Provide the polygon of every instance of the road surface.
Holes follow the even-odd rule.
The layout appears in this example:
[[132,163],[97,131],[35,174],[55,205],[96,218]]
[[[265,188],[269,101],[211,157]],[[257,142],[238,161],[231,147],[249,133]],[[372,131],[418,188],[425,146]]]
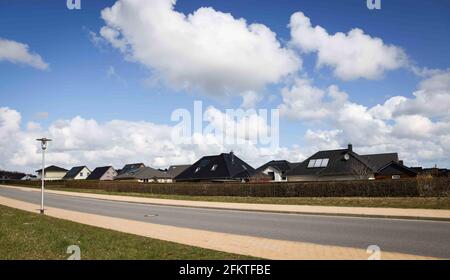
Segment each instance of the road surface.
[[[180,207],[120,202],[55,194],[46,194],[46,206],[88,213],[158,224],[228,233],[283,240],[307,242],[325,245],[332,245],[364,249],[371,245],[377,245],[384,251],[403,253],[442,258],[450,258],[450,222],[371,218],[313,215],[269,213]],[[37,204],[40,204],[40,193],[35,191],[0,187],[0,196]]]

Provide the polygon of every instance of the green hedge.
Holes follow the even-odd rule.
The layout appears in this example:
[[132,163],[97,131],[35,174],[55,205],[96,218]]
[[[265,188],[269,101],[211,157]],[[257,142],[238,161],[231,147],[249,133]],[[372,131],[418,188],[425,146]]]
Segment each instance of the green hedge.
[[[450,196],[450,177],[441,177],[437,178],[425,178],[394,180],[360,181],[309,182],[262,183],[146,183],[115,181],[88,181],[82,180],[60,181],[47,181],[45,185],[63,188],[96,189],[112,192],[129,192],[163,194],[206,196],[229,196],[272,197],[410,197],[425,196],[429,197],[444,196]],[[2,183],[36,186],[40,186],[40,181],[8,181]]]
[[[60,181],[49,181],[45,183],[49,186],[65,188],[98,189],[113,192],[129,192],[163,194],[206,196],[231,196],[254,197],[412,197],[425,196],[429,197],[444,196],[450,196],[450,177],[443,177],[441,178],[426,178],[394,180],[358,181],[310,182],[259,183],[204,183],[200,182],[192,183],[145,183],[118,181],[88,181],[82,180]],[[8,184],[22,184],[40,186],[40,181],[9,181]]]

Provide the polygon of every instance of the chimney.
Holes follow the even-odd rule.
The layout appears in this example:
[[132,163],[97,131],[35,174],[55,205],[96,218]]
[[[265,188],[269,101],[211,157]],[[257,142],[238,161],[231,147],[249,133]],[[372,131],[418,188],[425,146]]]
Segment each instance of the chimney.
[[234,153],[231,149],[230,155],[231,157],[231,161],[233,165],[234,163]]
[[404,164],[403,160],[399,160],[399,164],[401,165],[405,165]]
[[351,152],[352,152],[352,144],[348,144],[348,151]]

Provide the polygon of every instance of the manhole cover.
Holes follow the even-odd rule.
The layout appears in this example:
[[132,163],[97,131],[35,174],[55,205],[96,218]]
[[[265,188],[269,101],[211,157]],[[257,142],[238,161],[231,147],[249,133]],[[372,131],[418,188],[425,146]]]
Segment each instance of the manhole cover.
[[157,214],[148,214],[144,215],[144,217],[155,217],[159,215]]

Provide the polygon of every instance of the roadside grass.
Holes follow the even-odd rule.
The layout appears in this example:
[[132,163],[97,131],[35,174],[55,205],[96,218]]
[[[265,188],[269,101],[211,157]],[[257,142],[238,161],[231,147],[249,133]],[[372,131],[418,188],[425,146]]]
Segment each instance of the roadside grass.
[[24,211],[0,205],[0,259],[48,259],[65,260],[71,255],[66,253],[67,247],[71,245],[78,245],[81,250],[81,259],[199,259],[224,259],[228,260],[243,259],[252,259],[252,257],[233,254],[211,250],[164,241],[119,232],[95,227]]
[[200,196],[178,195],[153,194],[149,193],[109,192],[104,190],[71,188],[64,188],[52,186],[46,188],[54,190],[77,192],[101,194],[130,196],[166,199],[185,200],[202,201],[221,202],[244,203],[267,204],[301,205],[324,206],[359,207],[407,208],[420,209],[450,209],[450,197],[248,197],[226,196]]

